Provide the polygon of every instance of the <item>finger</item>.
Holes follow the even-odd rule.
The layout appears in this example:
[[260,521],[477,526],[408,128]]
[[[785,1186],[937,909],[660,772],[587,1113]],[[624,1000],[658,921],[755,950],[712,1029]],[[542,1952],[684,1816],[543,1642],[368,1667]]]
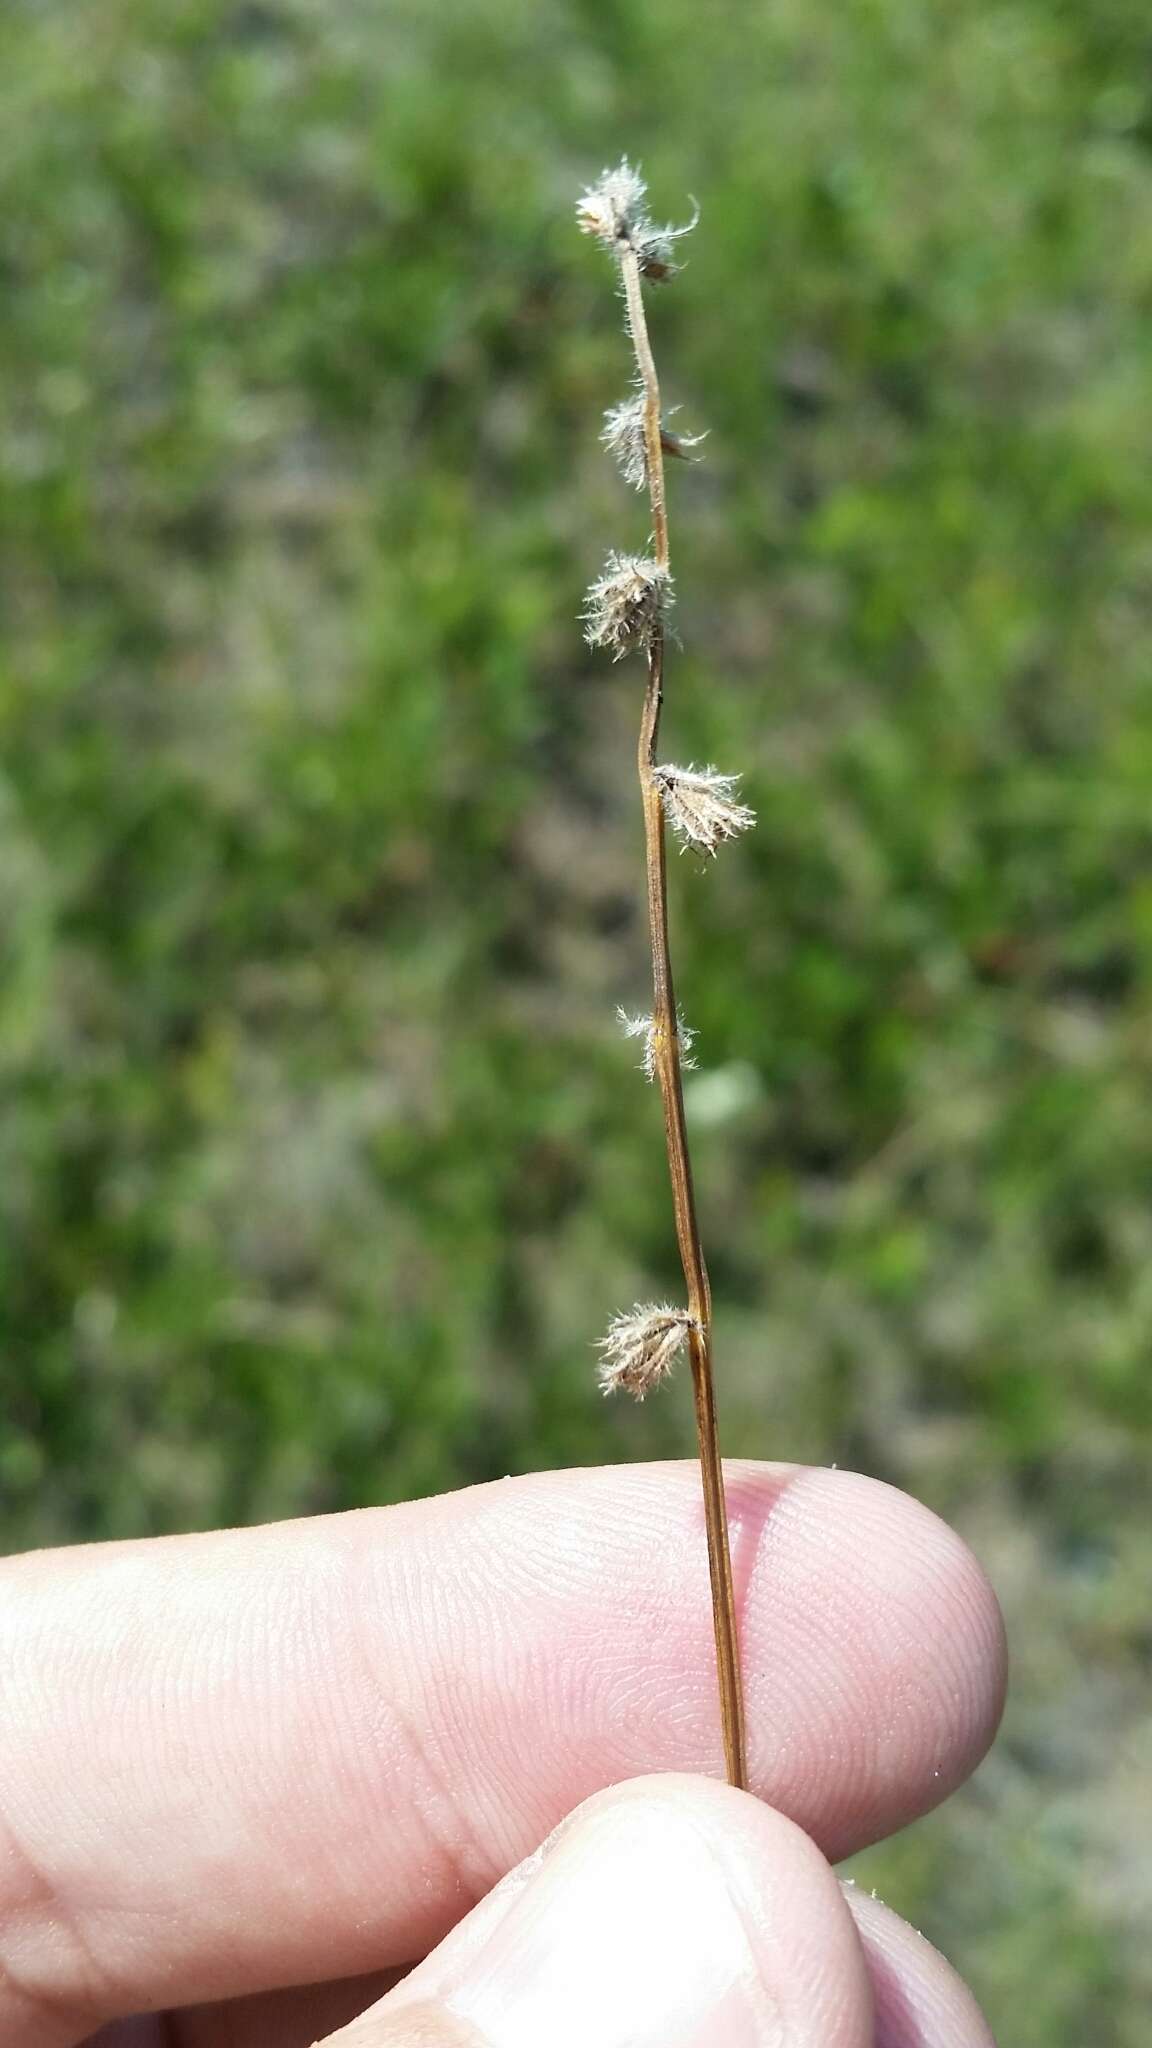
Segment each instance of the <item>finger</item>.
[[[566,1812],[599,1786],[654,1769],[722,1770],[699,1485],[695,1468],[670,1466],[554,1474],[499,1484],[434,1501],[312,1522],[11,1560],[0,1576],[0,1806],[8,1849],[0,1851],[0,2038],[51,2048],[122,2012],[387,1967],[424,1952]],[[983,1751],[1000,1709],[1003,1652],[996,1604],[968,1552],[932,1515],[890,1489],[849,1474],[737,1466],[728,1480],[755,1787],[838,1856],[943,1798]]]
[[[967,1987],[928,1941],[882,1903],[847,1881],[842,1887],[862,1944],[875,2009],[871,2048],[995,2048],[993,2037]],[[162,2040],[150,2022],[114,2027],[87,2048],[308,2048],[321,2033],[350,2023],[392,1988],[389,1983],[367,1978],[293,1992],[282,1992],[238,2000],[226,2006],[203,2007],[180,2016]],[[538,1855],[523,1865],[491,1895],[487,1909],[476,1909],[443,1944],[435,1961],[435,1970],[443,1979],[446,1959],[458,1970],[485,1945],[538,1861]]]
[[344,2026],[377,2002],[407,1972],[387,1971],[356,1978],[268,1992],[164,2014],[113,2022],[83,2043],[83,2048],[311,2048],[322,2037]]
[[970,1992],[939,1952],[921,1935],[878,1900],[848,1884],[844,1891],[865,1952],[875,2005],[875,2048],[995,2048],[994,2039]]
[[872,2048],[871,1998],[863,1954],[840,1888],[820,1853],[794,1825],[746,1795],[701,1779],[654,1776],[600,1795],[583,1807],[493,1902],[476,1929],[467,1923],[378,2007],[330,2040],[329,2048],[529,2048],[589,2048],[805,2048]]

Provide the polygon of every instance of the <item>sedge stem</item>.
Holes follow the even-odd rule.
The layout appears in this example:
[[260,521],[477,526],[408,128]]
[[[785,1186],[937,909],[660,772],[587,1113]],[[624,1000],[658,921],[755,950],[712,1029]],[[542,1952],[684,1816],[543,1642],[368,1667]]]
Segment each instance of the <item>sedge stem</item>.
[[[722,1730],[728,1780],[736,1787],[747,1788],[745,1719],[724,1477],[719,1448],[712,1359],[711,1296],[698,1227],[684,1106],[677,1013],[669,941],[664,807],[655,775],[663,694],[666,639],[662,621],[656,621],[647,652],[647,678],[638,749],[646,850],[647,904],[653,980],[652,1034],[655,1070],[661,1093],[677,1240],[692,1321],[689,1345],[706,1526]],[[660,392],[643,303],[640,261],[635,249],[624,242],[619,251],[629,331],[643,388],[647,482],[652,515],[654,559],[662,570],[668,569],[668,530],[663,459]]]

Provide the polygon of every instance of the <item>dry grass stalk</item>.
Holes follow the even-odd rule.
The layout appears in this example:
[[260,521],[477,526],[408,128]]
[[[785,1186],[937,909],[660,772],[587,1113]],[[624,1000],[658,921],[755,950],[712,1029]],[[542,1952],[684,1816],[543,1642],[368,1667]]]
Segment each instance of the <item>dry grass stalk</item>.
[[666,282],[675,274],[674,249],[685,229],[657,228],[647,215],[645,182],[626,160],[583,193],[577,207],[578,225],[609,248],[619,268],[637,375],[636,394],[608,413],[603,438],[629,483],[647,489],[653,526],[650,557],[613,555],[589,594],[585,623],[589,643],[609,649],[616,660],[631,650],[643,652],[648,670],[637,755],[645,829],[648,921],[652,956],[653,1002],[650,1018],[622,1019],[627,1033],[644,1038],[644,1070],[661,1091],[677,1238],[688,1298],[685,1310],[647,1304],[615,1319],[602,1346],[601,1382],[607,1392],[622,1388],[641,1398],[665,1377],[685,1344],[689,1349],[704,1498],[723,1737],[729,1782],[747,1784],[745,1725],[732,1569],[713,1380],[710,1290],[697,1222],[681,1080],[686,1037],[675,999],[668,930],[665,823],[670,822],[684,843],[713,856],[718,845],[753,823],[753,814],[734,800],[735,778],[709,770],[679,769],[657,762],[671,581],[664,469],[664,453],[683,454],[693,443],[670,435],[662,419],[659,385],[646,320],[642,282]]

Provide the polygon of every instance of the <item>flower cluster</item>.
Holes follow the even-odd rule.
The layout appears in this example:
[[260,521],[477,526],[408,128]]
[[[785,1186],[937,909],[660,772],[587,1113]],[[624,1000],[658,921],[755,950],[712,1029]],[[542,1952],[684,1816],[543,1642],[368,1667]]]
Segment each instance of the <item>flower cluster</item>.
[[[650,1082],[656,1078],[659,1025],[652,1015],[631,1016],[620,1007],[617,1011],[617,1017],[625,1036],[643,1041],[642,1071]],[[685,1024],[683,1018],[677,1015],[677,1045],[681,1069],[693,1070],[696,1064],[690,1053],[697,1033]]]
[[713,768],[698,770],[691,766],[685,769],[669,764],[659,764],[653,771],[653,777],[660,794],[666,817],[685,848],[691,846],[714,858],[718,844],[735,837],[755,824],[755,814],[749,807],[733,800],[739,776],[722,774]]
[[599,180],[585,190],[577,203],[577,224],[583,232],[594,235],[617,253],[623,246],[634,250],[642,275],[652,281],[666,282],[676,275],[678,267],[674,259],[675,243],[696,226],[697,216],[680,228],[655,226],[646,210],[647,186],[637,170],[624,158],[616,168],[603,171]]
[[646,1304],[615,1317],[600,1345],[601,1359],[598,1376],[601,1388],[607,1394],[623,1389],[640,1401],[671,1372],[696,1321],[687,1311],[664,1305]]
[[648,649],[653,643],[661,620],[671,600],[671,578],[668,570],[654,559],[613,552],[609,554],[603,575],[588,590],[584,619],[586,640],[590,646],[608,648],[616,660],[632,649]]

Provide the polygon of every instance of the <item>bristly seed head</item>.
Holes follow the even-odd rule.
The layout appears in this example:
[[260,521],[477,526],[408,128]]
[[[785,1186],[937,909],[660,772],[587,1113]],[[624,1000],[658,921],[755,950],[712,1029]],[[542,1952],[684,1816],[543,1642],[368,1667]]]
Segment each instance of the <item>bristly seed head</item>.
[[647,188],[641,174],[624,159],[615,169],[604,169],[599,180],[583,192],[576,205],[577,223],[581,231],[595,236],[618,254],[622,247],[630,247],[636,254],[642,275],[651,281],[666,282],[676,275],[678,267],[674,260],[675,242],[697,225],[698,211],[684,227],[655,226],[645,208]]
[[[625,480],[640,491],[648,483],[648,465],[645,423],[645,398],[643,392],[605,412],[605,424],[599,439],[616,461]],[[689,452],[703,440],[703,435],[677,435],[662,422],[660,438],[663,452],[670,456],[686,460],[693,460]]]
[[710,767],[704,770],[683,769],[671,764],[660,764],[653,771],[653,779],[660,794],[666,817],[682,843],[682,850],[691,846],[714,858],[718,844],[735,837],[755,824],[755,812],[734,800],[739,776],[722,774]]
[[587,644],[611,650],[614,661],[633,649],[647,649],[652,645],[657,629],[671,598],[671,578],[668,570],[654,559],[611,552],[602,576],[590,587],[583,616]]
[[[671,431],[662,424],[661,429],[661,445],[664,453],[683,460],[690,461],[697,460],[688,452],[700,445],[707,436],[707,429],[704,433],[692,435],[681,435]],[[674,413],[680,408],[672,408]]]
[[638,257],[642,275],[651,282],[670,282],[678,273],[681,267],[674,259],[675,245],[680,239],[693,231],[699,220],[698,209],[694,209],[691,220],[678,227],[667,224],[659,228],[647,221],[637,226],[631,238]]
[[[650,1082],[656,1079],[659,1029],[656,1019],[650,1015],[630,1016],[622,1007],[617,1009],[617,1017],[625,1037],[643,1040],[642,1071]],[[677,1014],[677,1045],[681,1070],[695,1070],[696,1063],[690,1054],[697,1033],[686,1025],[682,1017]]]
[[577,223],[582,232],[595,235],[609,246],[629,239],[634,229],[648,223],[644,203],[648,189],[641,175],[623,158],[615,169],[605,169],[597,182],[582,193],[576,205]]
[[647,1304],[615,1317],[599,1347],[601,1355],[597,1378],[605,1395],[622,1389],[640,1401],[671,1372],[696,1321],[687,1311],[664,1305]]
[[605,424],[600,437],[602,443],[616,461],[625,480],[639,490],[646,486],[648,475],[648,467],[645,428],[645,399],[642,393],[604,412]]

